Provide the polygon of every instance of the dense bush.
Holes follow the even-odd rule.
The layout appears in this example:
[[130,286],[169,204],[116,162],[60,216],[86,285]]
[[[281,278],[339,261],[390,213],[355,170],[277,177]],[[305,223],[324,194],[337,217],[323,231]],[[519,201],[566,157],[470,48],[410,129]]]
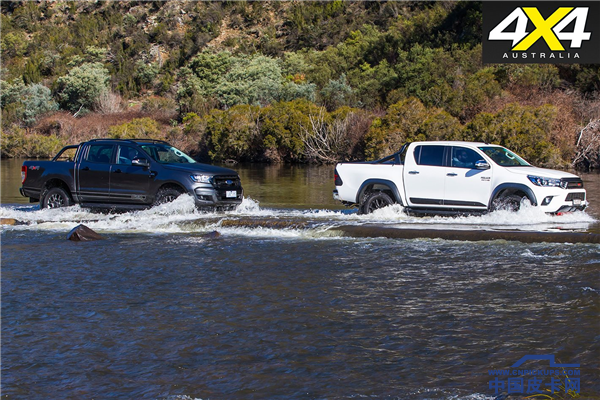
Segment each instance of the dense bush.
[[479,113],[465,126],[445,111],[438,109],[427,109],[417,98],[410,98],[391,106],[384,117],[375,119],[365,139],[367,159],[376,159],[399,150],[402,144],[406,142],[426,140],[457,140],[476,141],[503,145],[515,151],[534,164],[545,166],[564,166],[565,162],[561,157],[558,148],[552,141],[552,133],[557,109],[549,105],[539,107],[523,106],[516,104],[509,104],[496,114],[488,113]]
[[187,67],[182,69],[180,73],[180,84],[177,92],[180,108],[186,112],[197,112],[204,113],[206,103],[224,108],[245,104],[265,106],[277,101],[289,101],[300,98],[305,98],[314,102],[316,86],[301,78],[297,79],[293,77],[286,79],[283,74],[280,61],[274,58],[266,56],[234,56],[228,52],[212,53],[204,51],[192,59]]
[[1,101],[3,123],[19,123],[27,127],[31,126],[36,122],[37,118],[45,113],[58,110],[58,105],[52,98],[50,89],[40,84],[32,84],[26,85],[18,81],[14,84],[10,84],[2,80],[1,85],[2,92]]
[[1,157],[17,157],[40,158],[49,158],[53,156],[66,144],[64,139],[60,138],[55,135],[46,136],[37,134],[28,134],[22,129],[17,128],[9,131],[3,131],[2,136]]
[[522,106],[513,103],[507,106],[495,115],[484,113],[479,114],[466,127],[463,135],[463,139],[499,144],[507,147],[518,153],[528,161],[541,166],[564,166],[564,160],[560,158],[559,149],[551,141],[551,134],[556,116],[556,109],[549,105],[535,108],[526,106]]
[[115,126],[109,127],[109,134],[111,138],[120,139],[152,138],[162,138],[160,127],[158,123],[152,118],[144,117],[146,118],[140,118],[134,119],[130,122]]
[[64,109],[76,112],[80,110],[84,110],[88,111],[92,109],[94,104],[102,93],[108,90],[108,84],[110,77],[107,69],[100,63],[86,63],[78,67],[72,68],[67,75],[58,78],[57,83],[57,96],[61,105]]

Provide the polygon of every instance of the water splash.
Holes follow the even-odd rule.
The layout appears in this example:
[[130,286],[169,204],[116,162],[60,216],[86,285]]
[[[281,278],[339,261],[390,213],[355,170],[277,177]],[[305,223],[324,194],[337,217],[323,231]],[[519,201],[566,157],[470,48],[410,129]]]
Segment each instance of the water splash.
[[[2,226],[0,229],[43,230],[61,230],[70,229],[76,224],[83,223],[92,229],[107,232],[134,232],[157,233],[200,232],[218,230],[226,234],[258,237],[330,237],[329,229],[346,224],[375,224],[396,227],[458,229],[579,230],[585,230],[597,220],[584,212],[576,212],[559,216],[545,214],[539,207],[526,206],[517,212],[497,211],[482,215],[447,217],[442,216],[420,217],[408,215],[401,205],[393,205],[379,210],[367,215],[358,215],[356,210],[336,210],[318,209],[308,210],[286,209],[276,209],[261,207],[259,202],[251,198],[244,198],[241,204],[235,211],[225,212],[207,212],[196,209],[192,196],[182,196],[172,202],[141,211],[100,213],[74,206],[60,209],[39,209],[38,205],[24,206],[0,206],[0,217],[14,219],[25,224],[18,226]],[[258,223],[253,226],[223,226],[223,221],[227,220],[252,219],[259,218],[263,221],[278,221],[280,226]],[[281,221],[290,221],[288,227]]]

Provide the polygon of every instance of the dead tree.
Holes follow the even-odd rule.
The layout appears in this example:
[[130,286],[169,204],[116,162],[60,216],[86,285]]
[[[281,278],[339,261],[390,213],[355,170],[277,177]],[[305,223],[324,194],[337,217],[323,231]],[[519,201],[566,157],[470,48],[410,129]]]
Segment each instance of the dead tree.
[[324,107],[320,107],[318,115],[309,114],[309,126],[301,126],[301,139],[304,145],[304,153],[309,160],[324,163],[334,163],[338,161],[343,154],[349,150],[349,141],[347,135],[348,125],[352,112],[346,118],[333,120],[330,124],[326,122],[325,117],[326,112]]
[[577,152],[571,166],[577,169],[587,170],[600,168],[600,119],[596,119],[590,121],[579,133],[577,143]]

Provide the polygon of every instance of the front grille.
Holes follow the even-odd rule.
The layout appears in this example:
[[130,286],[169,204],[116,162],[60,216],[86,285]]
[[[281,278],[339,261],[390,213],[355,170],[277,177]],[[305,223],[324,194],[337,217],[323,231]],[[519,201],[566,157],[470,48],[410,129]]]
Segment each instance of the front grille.
[[569,193],[566,198],[565,201],[569,201],[578,200],[584,201],[585,199],[585,193],[581,192],[578,192],[574,193]]
[[583,181],[579,178],[562,178],[561,181],[560,186],[565,189],[580,189],[584,187],[583,185]]
[[213,186],[218,189],[225,189],[232,190],[241,187],[241,182],[239,176],[215,176],[213,179]]

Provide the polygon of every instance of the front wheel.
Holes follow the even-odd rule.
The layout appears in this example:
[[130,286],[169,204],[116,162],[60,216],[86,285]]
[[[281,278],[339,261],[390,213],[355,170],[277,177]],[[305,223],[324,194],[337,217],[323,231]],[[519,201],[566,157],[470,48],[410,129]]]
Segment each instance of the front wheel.
[[180,196],[182,195],[182,192],[174,188],[163,188],[158,191],[154,201],[153,206],[157,206],[158,205],[172,202]]
[[503,196],[498,197],[493,201],[492,206],[492,211],[501,210],[513,211],[514,212],[519,211],[522,206],[526,204],[531,204],[530,200],[525,196],[514,194]]
[[70,206],[72,205],[72,201],[70,197],[67,192],[63,189],[59,187],[54,187],[47,190],[41,197],[41,203],[40,201],[41,208],[58,208]]
[[368,214],[378,209],[386,207],[395,204],[393,200],[390,196],[383,192],[373,192],[365,196],[364,200],[359,208],[359,214]]

